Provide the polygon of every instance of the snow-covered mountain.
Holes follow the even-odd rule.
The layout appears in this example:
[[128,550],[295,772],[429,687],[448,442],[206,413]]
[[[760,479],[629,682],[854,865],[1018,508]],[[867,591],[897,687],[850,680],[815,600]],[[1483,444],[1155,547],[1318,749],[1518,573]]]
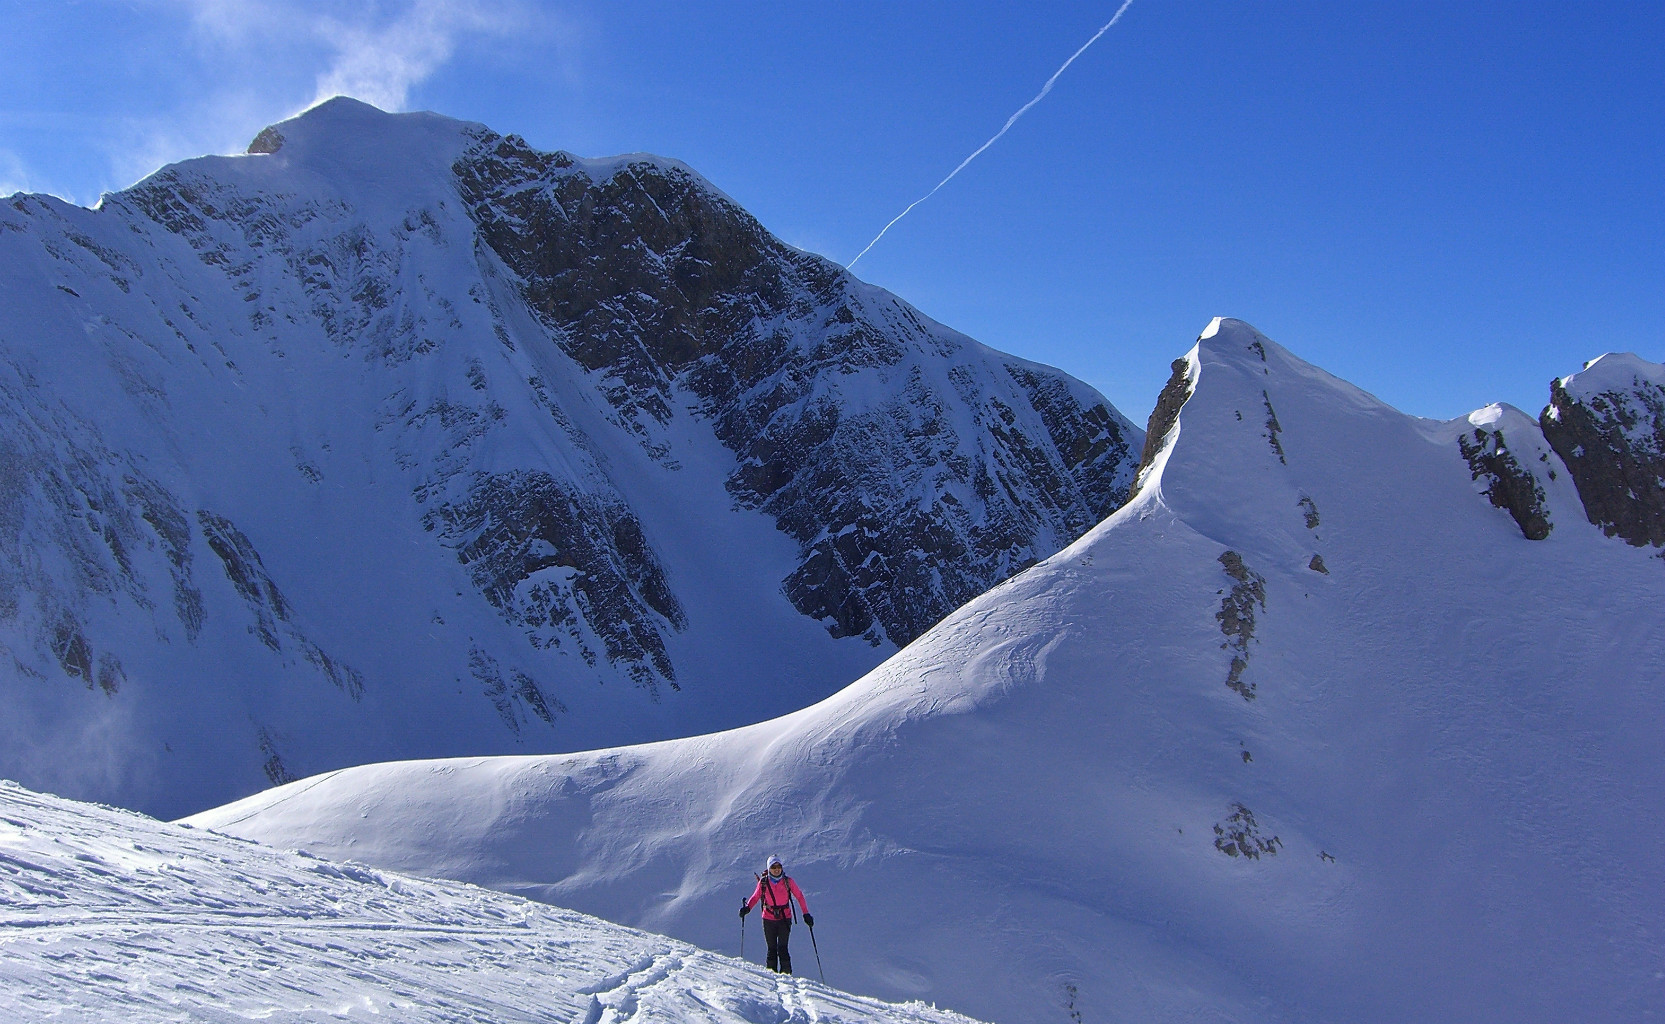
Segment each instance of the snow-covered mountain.
[[0,1018],[9,1022],[282,1021],[492,1022],[498,1024],[649,1021],[754,1024],[861,1022],[964,1024],[965,1018],[918,1004],[897,1006],[848,995],[803,978],[789,979],[689,945],[472,886],[430,881],[270,848],[162,823],[134,813],[43,796],[0,781]]
[[1291,355],[1245,324],[1223,319],[1179,362],[1153,417],[1135,498],[1078,542],[961,608],[856,684],[804,711],[726,733],[578,755],[433,761],[359,767],[295,783],[191,819],[224,832],[437,877],[467,879],[723,949],[735,910],[765,854],[780,854],[808,894],[829,969],[854,990],[891,998],[923,998],[998,1021],[1636,1021],[1665,1016],[1665,565],[1584,487],[1623,472],[1642,507],[1657,508],[1665,483],[1635,467],[1659,466],[1665,366],[1609,355],[1556,385],[1547,436],[1531,416],[1497,405],[1451,423],[1412,419]]
[[203,158],[168,167],[89,210],[26,194],[0,201],[0,700],[0,777],[165,814],[184,813],[326,768],[389,758],[572,749],[684,735],[777,716],[834,692],[970,598],[1079,536],[1123,501],[1144,436],[1090,388],[1054,370],[985,349],[819,257],[787,247],[688,167],[650,155],[587,161],[433,114],[392,115],[340,98],[262,132],[244,156]]

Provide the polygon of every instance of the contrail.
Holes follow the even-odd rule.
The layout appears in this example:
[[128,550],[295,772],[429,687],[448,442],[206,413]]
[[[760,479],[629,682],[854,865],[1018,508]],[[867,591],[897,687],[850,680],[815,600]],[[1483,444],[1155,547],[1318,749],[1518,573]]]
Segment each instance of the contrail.
[[846,265],[845,269],[849,270],[899,221],[915,208],[936,193],[971,162],[1005,134],[1015,122],[1049,93],[1055,83],[1068,67],[1120,19],[1133,0],[1124,0],[1111,19],[1063,63],[1046,82],[1038,94],[1010,117],[996,134],[966,158],[924,196],[912,203],[888,223],[871,242]]

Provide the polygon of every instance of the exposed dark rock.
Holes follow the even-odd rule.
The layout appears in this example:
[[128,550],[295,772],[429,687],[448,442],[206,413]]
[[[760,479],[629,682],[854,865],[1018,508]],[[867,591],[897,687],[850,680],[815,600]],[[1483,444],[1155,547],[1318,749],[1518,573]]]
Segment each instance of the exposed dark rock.
[[1470,467],[1472,478],[1477,481],[1484,479],[1488,482],[1484,492],[1494,506],[1509,512],[1527,539],[1540,540],[1547,538],[1552,529],[1543,488],[1532,474],[1521,465],[1508,448],[1501,431],[1476,428],[1471,439],[1468,435],[1459,435],[1458,440],[1460,451]]
[[1310,530],[1316,530],[1320,524],[1321,520],[1315,502],[1311,497],[1304,495],[1296,502],[1303,512],[1306,527]]
[[1321,574],[1328,575],[1329,571],[1321,555],[1315,553],[1310,561],[1308,568]]
[[1188,360],[1182,358],[1172,361],[1170,377],[1160,392],[1148,422],[1145,440],[1128,500],[1137,495],[1157,457],[1169,441],[1168,436],[1178,419],[1181,409],[1192,393]]
[[566,708],[560,701],[546,696],[535,680],[519,669],[510,671],[510,678],[506,680],[497,659],[482,649],[471,648],[469,658],[470,668],[476,679],[482,684],[484,692],[510,730],[518,735],[524,722],[528,721],[528,713],[540,719],[546,724],[553,724],[555,714],[565,712]]
[[656,694],[661,679],[676,688],[674,668],[667,655],[662,630],[686,628],[685,616],[634,514],[624,504],[572,489],[544,473],[477,474],[464,501],[442,503],[424,515],[424,524],[455,550],[483,595],[512,621],[526,628],[538,645],[556,647],[568,642],[592,659],[586,625],[611,661],[624,666],[633,680]]
[[360,672],[328,655],[315,643],[303,636],[294,635],[303,658],[321,672],[328,681],[356,701],[362,698],[365,680]]
[[119,658],[107,651],[99,655],[96,681],[99,689],[108,696],[113,696],[125,681],[125,676]]
[[66,613],[53,627],[50,642],[51,650],[66,675],[85,680],[89,689],[95,682],[92,648],[83,633],[80,623]]
[[1214,824],[1215,848],[1228,856],[1257,860],[1263,855],[1276,855],[1283,846],[1280,837],[1273,835],[1268,837],[1260,827],[1251,811],[1241,803],[1231,804],[1233,813],[1221,823]]
[[247,154],[270,154],[278,152],[285,143],[284,136],[273,126],[269,126],[264,129],[252,140],[247,149]]
[[[141,610],[154,607],[142,569],[135,561],[159,543],[172,558],[177,520],[159,515],[153,524],[144,499],[165,493],[158,486],[128,477],[129,486],[116,486],[121,457],[103,444],[96,431],[60,410],[30,410],[28,398],[8,382],[0,382],[0,621],[34,620],[36,652],[45,664],[55,661],[64,674],[112,696],[126,681],[120,658],[113,650],[97,651],[84,623],[84,601],[92,595],[129,600]],[[55,551],[69,572],[68,578],[55,578],[42,568],[45,551]],[[21,675],[38,676],[10,651]],[[182,615],[192,611],[188,593],[182,593]]]
[[194,642],[200,632],[205,614],[202,595],[192,579],[191,528],[187,514],[173,495],[159,485],[130,475],[124,479],[124,490],[130,501],[137,504],[144,521],[152,528],[167,557],[174,583],[175,611],[186,631],[186,640]]
[[254,617],[250,632],[275,653],[284,649],[283,635],[287,635],[304,660],[315,667],[334,685],[356,701],[362,698],[364,680],[359,672],[329,656],[293,622],[293,609],[269,574],[252,542],[229,519],[206,510],[199,510],[197,518],[207,544],[219,558],[229,580]]
[[[836,268],[817,258],[792,251],[770,238],[755,220],[680,169],[642,160],[599,182],[575,168],[570,156],[535,152],[516,136],[489,139],[454,168],[486,243],[522,278],[526,300],[563,334],[563,348],[585,368],[604,373],[608,398],[633,422],[643,414],[662,421],[669,416],[673,377],[738,342],[750,357],[721,360],[732,373],[785,356],[782,346],[756,345],[755,325],[782,314],[803,285],[816,297],[835,298]],[[875,332],[850,329],[831,314],[829,336],[849,340],[848,353],[867,362],[893,362],[900,353]]]
[[1220,563],[1233,582],[1228,592],[1224,595],[1216,618],[1227,640],[1220,646],[1233,652],[1226,685],[1249,702],[1255,699],[1257,684],[1244,682],[1242,677],[1247,668],[1256,625],[1255,607],[1265,608],[1265,579],[1247,567],[1239,553],[1229,550],[1219,556]]
[[[1011,362],[1004,386],[978,374],[983,353],[951,368],[952,392],[922,374],[920,360],[956,357],[968,343],[928,324],[898,299],[874,295],[831,262],[781,244],[744,211],[681,167],[652,159],[623,163],[597,179],[569,154],[536,152],[518,138],[487,135],[453,169],[486,245],[518,276],[524,297],[568,355],[595,375],[619,419],[658,458],[654,429],[690,402],[738,461],[727,487],[740,505],[768,513],[799,545],[799,563],[782,584],[797,610],[824,621],[832,634],[905,644],[959,605],[1077,537],[1121,505],[1133,433],[1105,403],[1083,403],[1061,375]],[[877,376],[879,398],[867,406],[840,400],[841,381],[868,370]],[[960,437],[951,424],[976,419],[978,436]],[[1026,425],[1037,415],[1045,433]]]
[[[1101,403],[1084,408],[1060,377],[1036,373],[1026,368],[1008,365],[1007,372],[1018,382],[1045,423],[1052,450],[1061,459],[1068,478],[1077,485],[1086,501],[1084,508],[1066,508],[1066,512],[1075,514],[1070,524],[1071,532],[1082,532],[1118,509],[1125,499],[1116,486],[1130,458],[1130,439],[1109,407]],[[1051,453],[1038,452],[1029,460],[1030,478],[1044,487],[1051,483],[1060,491],[1068,490],[1068,483],[1046,479],[1053,475]]]
[[[376,180],[376,200],[361,204],[365,182],[306,165],[321,152],[308,126],[284,124],[251,141],[253,178],[209,160],[167,167],[88,212],[25,196],[0,209],[0,231],[28,234],[53,272],[39,278],[45,325],[89,346],[99,387],[133,408],[89,415],[127,435],[107,443],[72,411],[96,400],[89,384],[62,400],[35,381],[27,319],[0,358],[0,616],[9,630],[0,658],[20,678],[69,677],[127,699],[158,664],[145,645],[174,644],[167,665],[211,660],[231,633],[237,684],[280,688],[314,673],[357,700],[365,678],[307,634],[319,597],[266,537],[305,542],[276,518],[243,533],[256,502],[300,497],[300,519],[325,523],[333,491],[351,492],[364,478],[412,492],[434,540],[451,546],[484,597],[532,642],[522,671],[509,651],[481,688],[524,727],[563,712],[543,678],[625,676],[654,694],[677,686],[671,639],[687,622],[650,535],[625,500],[672,491],[688,435],[705,486],[707,428],[733,458],[719,479],[736,508],[764,512],[790,541],[780,593],[832,633],[884,646],[908,643],[953,609],[1075,539],[1122,504],[1141,434],[1088,388],[1056,371],[988,351],[821,258],[783,244],[696,174],[659,158],[602,162],[534,152],[520,140],[462,127],[453,182]],[[194,476],[236,456],[214,439],[175,435],[245,422],[248,458],[275,462],[269,488],[232,472],[204,510]],[[336,710],[291,699],[267,723],[283,745],[337,730]],[[667,475],[621,451],[612,426],[627,430]],[[286,388],[335,363],[347,376]],[[77,368],[60,358],[39,364],[72,380]],[[538,408],[566,434],[520,418]],[[271,750],[273,780],[288,771]],[[646,728],[621,716],[627,736]]]
[[277,749],[275,739],[267,728],[263,727],[259,730],[257,740],[260,752],[263,757],[262,768],[264,773],[273,786],[283,785],[295,781],[297,777],[288,768],[281,754]]
[[1583,402],[1573,399],[1558,380],[1551,383],[1551,402],[1539,418],[1546,439],[1569,469],[1590,523],[1634,546],[1665,546],[1665,387],[1638,379],[1630,391],[1600,393]]
[[290,608],[282,593],[266,571],[262,561],[251,541],[226,518],[205,510],[199,510],[198,520],[208,546],[220,558],[226,575],[256,618],[256,623],[249,628],[266,646],[275,651],[282,647],[276,623],[290,619]]
[[[1287,465],[1287,460],[1280,439],[1281,427],[1267,392],[1263,390],[1263,402],[1266,413],[1265,427],[1267,439],[1272,450],[1277,456],[1281,464]],[[1257,340],[1255,346],[1261,345]]]
[[530,711],[547,724],[553,724],[555,715],[565,713],[568,709],[560,700],[545,693],[536,680],[523,671],[516,669],[511,674],[513,685],[512,690],[517,697],[524,702]]

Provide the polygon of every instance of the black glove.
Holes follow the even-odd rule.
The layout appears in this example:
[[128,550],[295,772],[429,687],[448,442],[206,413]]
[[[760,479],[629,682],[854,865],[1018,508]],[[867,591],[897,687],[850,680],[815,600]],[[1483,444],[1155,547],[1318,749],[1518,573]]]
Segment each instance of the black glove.
[[803,920],[808,927],[813,928],[814,919],[812,915],[807,912],[803,914]]
[[747,916],[751,908],[748,904],[743,902],[738,914],[742,919]]

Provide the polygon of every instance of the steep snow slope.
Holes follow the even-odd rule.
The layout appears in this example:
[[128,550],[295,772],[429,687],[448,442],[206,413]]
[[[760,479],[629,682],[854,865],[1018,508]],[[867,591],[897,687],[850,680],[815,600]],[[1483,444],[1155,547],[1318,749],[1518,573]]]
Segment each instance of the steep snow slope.
[[[727,733],[579,755],[370,765],[298,782],[191,819],[234,834],[533,896],[722,948],[735,907],[765,853],[780,853],[809,896],[829,969],[859,992],[927,999],[993,1019],[1186,1021],[1639,1020],[1665,1013],[1665,820],[1658,812],[1665,794],[1665,565],[1586,524],[1573,483],[1528,416],[1500,406],[1448,424],[1412,419],[1292,356],[1242,322],[1212,323],[1159,402],[1138,496],[1079,542],[967,605],[856,684],[803,712]],[[1538,542],[1495,500],[1522,489],[1551,528]]]
[[675,941],[470,886],[433,882],[276,850],[162,823],[128,812],[44,796],[0,781],[0,1017],[8,1021],[274,1021],[550,1022],[643,1020],[767,1024],[789,1021],[959,1022],[965,1019],[918,1004],[899,1006],[853,997],[806,980],[790,979]]
[[588,162],[433,114],[393,115],[338,99],[261,133],[248,154],[174,164],[89,211],[33,195],[0,202],[0,695],[0,773],[43,788],[176,815],[332,766],[403,757],[571,749],[689,734],[758,720],[806,705],[854,679],[970,597],[1078,537],[1124,498],[1142,434],[1080,381],[982,347],[814,256],[789,248],[686,167],[652,156]]

